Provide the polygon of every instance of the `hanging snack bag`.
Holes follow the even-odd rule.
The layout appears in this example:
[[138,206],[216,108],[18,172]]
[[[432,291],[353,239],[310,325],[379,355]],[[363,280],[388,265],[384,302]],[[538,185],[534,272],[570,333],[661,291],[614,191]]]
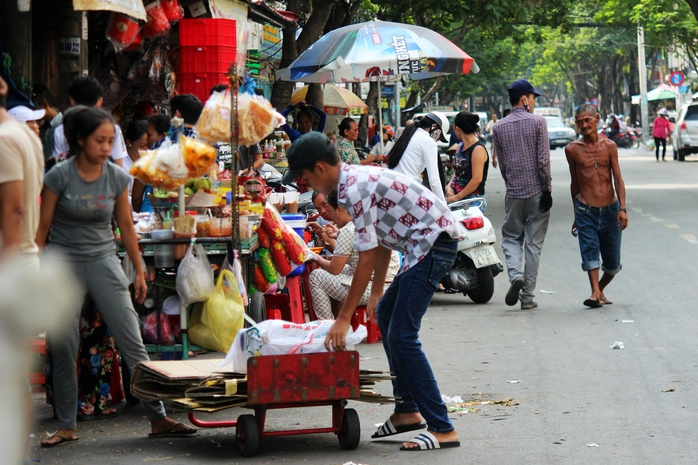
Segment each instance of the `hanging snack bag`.
[[146,7],[147,21],[148,21],[147,25],[143,27],[143,35],[148,38],[152,38],[167,33],[171,28],[167,17],[163,9],[160,1],[159,0]]
[[198,136],[212,143],[227,142],[231,141],[231,109],[230,94],[227,90],[213,93],[206,102],[204,107],[195,127]]
[[292,272],[293,268],[291,264],[288,256],[282,242],[274,241],[272,244],[271,255],[278,271],[281,276],[286,276]]
[[240,145],[248,146],[259,142],[272,132],[277,127],[285,124],[285,118],[273,108],[269,102],[264,98],[260,96],[247,93],[240,93],[238,97],[238,140]]
[[141,28],[137,20],[131,18],[125,15],[116,13],[111,13],[107,26],[106,37],[114,47],[116,53],[123,51],[133,43],[139,35]]
[[188,171],[188,177],[193,178],[197,178],[207,173],[215,161],[217,154],[217,150],[202,140],[197,140],[192,138],[180,136],[181,153],[182,157]]
[[271,249],[271,240],[269,235],[263,228],[259,228],[257,231],[258,237],[258,242],[260,247],[269,249],[270,247]]
[[261,248],[257,253],[257,263],[267,281],[272,284],[277,282],[278,272],[275,266],[269,249]]
[[184,10],[181,6],[178,0],[160,0],[161,6],[169,22],[174,22],[180,20],[184,18]]
[[296,231],[289,231],[288,228],[282,231],[283,241],[282,241],[288,257],[294,264],[299,265],[303,264],[306,260],[306,254],[307,246],[295,232]]
[[258,264],[254,264],[254,273],[255,285],[260,292],[264,293],[268,291],[271,285],[266,279],[261,269]]

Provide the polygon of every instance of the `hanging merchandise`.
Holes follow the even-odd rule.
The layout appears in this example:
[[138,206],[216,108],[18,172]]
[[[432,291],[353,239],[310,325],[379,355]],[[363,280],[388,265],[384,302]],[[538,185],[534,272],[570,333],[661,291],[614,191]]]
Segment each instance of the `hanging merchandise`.
[[161,5],[164,12],[169,22],[173,22],[178,21],[184,18],[184,10],[180,4],[178,0],[160,0]]
[[263,274],[267,282],[271,284],[276,283],[278,276],[278,272],[272,258],[270,250],[265,248],[261,248],[256,252],[257,259],[257,263]]
[[112,13],[110,16],[107,27],[106,37],[112,45],[117,53],[121,52],[131,46],[139,35],[141,28],[137,20],[131,18],[125,15],[116,13]]
[[213,279],[213,271],[206,255],[205,250],[201,244],[193,244],[188,250],[181,262],[177,271],[176,284],[177,290],[184,305],[187,306],[192,303],[206,300],[215,289]]
[[202,347],[227,353],[237,333],[244,325],[243,313],[245,312],[237,281],[233,273],[228,270],[221,270],[215,290],[203,304],[199,304],[192,315],[192,323],[188,331],[189,336],[192,342]]
[[268,265],[261,262],[269,256],[273,259],[273,264],[280,276],[295,276],[295,273],[302,273],[304,264],[309,250],[307,246],[294,230],[284,222],[277,210],[271,203],[267,202],[261,222],[261,226],[258,230],[260,249],[258,253],[259,262],[265,277],[269,277],[264,267]]
[[226,141],[230,141],[231,135],[231,113],[230,94],[228,90],[225,91],[214,92],[206,102],[195,127],[197,134],[202,138],[207,140],[212,143],[216,143]]
[[160,1],[156,1],[146,7],[147,20],[148,22],[143,28],[143,35],[147,38],[152,38],[166,33],[171,29],[169,21]]
[[154,311],[142,318],[142,335],[144,340],[149,343],[156,344],[173,345],[175,342],[175,336],[173,331],[167,314],[160,311]]
[[123,50],[126,51],[131,51],[138,50],[142,49],[143,43],[144,38],[143,37],[142,31],[139,30],[132,42]]

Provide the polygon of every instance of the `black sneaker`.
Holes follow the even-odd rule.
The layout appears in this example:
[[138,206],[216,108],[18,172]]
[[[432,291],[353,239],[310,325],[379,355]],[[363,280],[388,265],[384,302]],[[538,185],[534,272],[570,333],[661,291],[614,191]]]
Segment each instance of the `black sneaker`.
[[514,306],[518,301],[520,292],[524,286],[524,282],[523,278],[516,278],[511,284],[509,289],[506,295],[505,300],[506,305],[510,306]]

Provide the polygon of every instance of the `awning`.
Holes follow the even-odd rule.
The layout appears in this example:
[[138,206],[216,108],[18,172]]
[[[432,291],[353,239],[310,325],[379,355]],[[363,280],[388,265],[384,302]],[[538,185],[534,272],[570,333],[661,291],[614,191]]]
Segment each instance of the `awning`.
[[124,14],[137,19],[145,21],[146,19],[146,13],[142,0],[73,0],[73,8],[77,11],[110,11]]
[[269,6],[262,0],[242,0],[249,4],[248,19],[261,24],[268,24],[280,28],[294,24],[297,20],[292,13],[283,11],[283,14]]
[[[667,100],[676,99],[678,94],[677,89],[674,87],[663,84],[652,90],[647,93],[647,97],[648,101]],[[641,95],[633,95],[631,98],[631,104],[641,104]]]

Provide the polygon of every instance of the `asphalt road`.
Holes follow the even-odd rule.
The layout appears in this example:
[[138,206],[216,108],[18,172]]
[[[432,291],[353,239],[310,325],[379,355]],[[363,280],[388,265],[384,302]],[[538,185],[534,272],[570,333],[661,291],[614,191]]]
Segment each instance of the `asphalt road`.
[[[357,451],[342,451],[332,434],[263,439],[259,456],[246,459],[236,454],[234,429],[206,430],[191,439],[147,439],[148,427],[142,407],[119,406],[119,418],[79,425],[80,443],[51,450],[41,450],[37,443],[46,431],[55,431],[58,426],[40,397],[35,395],[33,436],[28,458],[42,463],[107,464],[157,463],[180,464],[246,463],[361,464],[679,464],[698,463],[698,433],[696,429],[698,374],[695,276],[698,260],[698,163],[655,163],[654,154],[643,150],[619,150],[628,195],[629,227],[623,235],[622,271],[605,293],[615,304],[599,309],[587,309],[581,304],[590,293],[586,275],[582,270],[576,239],[571,235],[572,213],[567,165],[561,148],[553,152],[554,205],[541,263],[536,299],[540,307],[529,312],[503,304],[508,284],[505,273],[497,277],[494,300],[481,306],[460,295],[437,294],[423,323],[422,340],[444,394],[473,401],[513,399],[509,405],[473,405],[466,414],[451,414],[462,443],[462,448],[418,453],[399,452],[399,441],[410,439],[409,433],[388,441],[370,441],[375,425],[389,417],[391,407],[351,402],[360,414],[363,438]],[[329,425],[330,409],[311,408],[269,412],[268,428],[310,427]],[[499,172],[491,169],[487,186],[488,216],[499,230],[503,219],[504,188]],[[363,367],[387,369],[381,345],[359,345]],[[246,411],[230,410],[213,418],[234,418]],[[624,350],[610,350],[616,340],[624,343]],[[390,394],[389,383],[378,388]]]

